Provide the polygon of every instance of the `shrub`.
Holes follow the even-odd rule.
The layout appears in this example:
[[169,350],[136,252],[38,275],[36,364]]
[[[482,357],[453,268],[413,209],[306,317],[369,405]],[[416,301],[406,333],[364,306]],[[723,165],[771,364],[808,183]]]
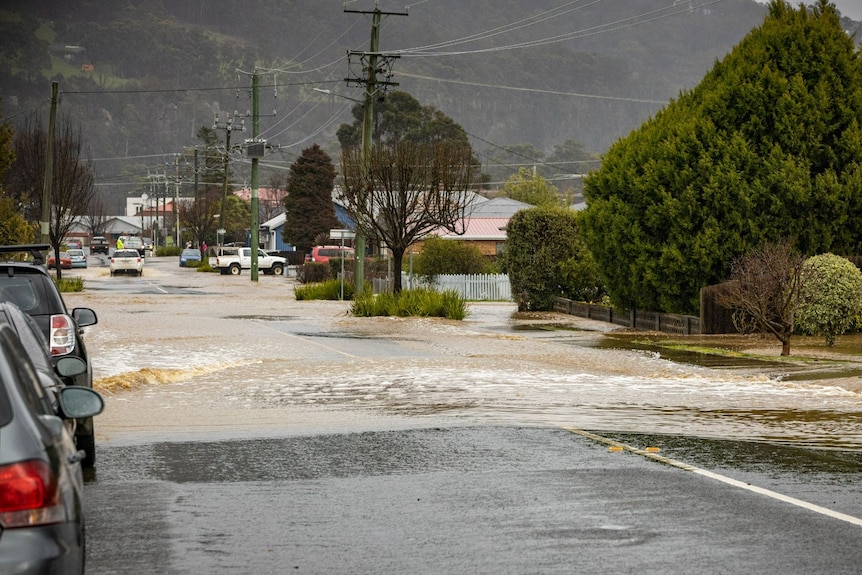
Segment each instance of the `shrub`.
[[333,278],[332,277],[331,269],[329,263],[306,263],[297,268],[297,281],[300,283],[321,283]]
[[596,264],[579,235],[576,213],[564,208],[541,207],[520,211],[511,218],[507,227],[507,246],[504,263],[509,275],[513,294],[517,300],[519,311],[542,311],[552,309],[554,298],[559,297],[583,301],[594,301],[600,299],[605,292]]
[[[332,279],[321,283],[311,283],[301,286],[295,286],[295,296],[298,301],[305,300],[341,300],[342,282],[337,279]],[[343,286],[344,299],[348,300],[352,299],[355,293],[355,286],[351,283],[345,282]]]
[[59,291],[64,293],[67,292],[80,292],[84,290],[84,280],[80,277],[64,278],[58,279],[54,277],[55,284],[57,285]]
[[824,335],[827,345],[834,345],[836,337],[846,332],[862,312],[862,272],[853,264],[845,258],[831,254],[824,254],[808,258],[803,266],[813,273],[809,280],[802,285],[799,306],[796,313],[796,327],[803,333],[814,335]]
[[492,273],[494,265],[490,259],[482,254],[478,248],[460,240],[447,240],[434,236],[422,242],[422,251],[418,256],[414,257],[413,272],[428,281],[433,281],[436,276],[444,274],[481,274]]
[[375,295],[368,290],[354,300],[351,309],[352,314],[359,317],[390,316],[406,317],[410,316],[431,317],[443,317],[447,319],[463,320],[468,314],[466,301],[456,292],[451,290],[440,292],[424,288],[409,290],[403,290],[398,293],[387,293]]
[[155,251],[155,255],[160,257],[165,256],[179,256],[183,249],[178,246],[165,246],[163,247],[158,247]]

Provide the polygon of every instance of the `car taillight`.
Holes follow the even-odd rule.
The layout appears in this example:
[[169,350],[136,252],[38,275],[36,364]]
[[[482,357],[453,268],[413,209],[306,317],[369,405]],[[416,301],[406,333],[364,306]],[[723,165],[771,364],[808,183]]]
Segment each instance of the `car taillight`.
[[70,317],[65,315],[53,315],[51,318],[49,340],[52,356],[59,355],[64,355],[72,352],[75,347],[75,327]]
[[21,527],[57,523],[65,520],[65,511],[63,506],[57,480],[46,462],[39,460],[30,460],[0,467],[0,524],[5,528]]

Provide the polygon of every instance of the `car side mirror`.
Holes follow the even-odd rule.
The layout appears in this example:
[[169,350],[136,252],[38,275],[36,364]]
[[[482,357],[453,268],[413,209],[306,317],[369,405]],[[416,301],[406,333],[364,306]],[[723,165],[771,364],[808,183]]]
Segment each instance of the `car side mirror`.
[[94,325],[98,322],[95,312],[89,308],[76,308],[72,310],[72,315],[79,328]]
[[58,360],[54,368],[58,375],[65,378],[76,376],[86,372],[87,370],[87,365],[85,361],[78,357],[72,356],[64,357]]
[[64,388],[60,391],[59,402],[59,410],[62,416],[67,419],[76,419],[94,416],[100,414],[104,408],[104,400],[99,393],[89,388],[80,386],[69,386]]

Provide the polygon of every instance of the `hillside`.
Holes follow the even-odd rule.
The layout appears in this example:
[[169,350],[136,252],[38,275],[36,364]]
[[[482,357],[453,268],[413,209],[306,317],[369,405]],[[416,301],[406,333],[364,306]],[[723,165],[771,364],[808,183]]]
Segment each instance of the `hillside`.
[[[241,71],[272,70],[261,79],[262,134],[271,143],[282,146],[282,154],[268,158],[268,166],[289,165],[302,149],[318,142],[335,158],[339,157],[334,135],[339,124],[352,121],[349,107],[354,103],[313,91],[318,87],[352,98],[362,97],[359,88],[345,85],[344,78],[361,74],[361,69],[348,67],[347,50],[367,50],[371,25],[369,15],[346,11],[341,0],[166,2],[31,0],[27,5],[0,11],[5,50],[0,55],[3,115],[17,123],[36,110],[45,115],[51,79],[58,79],[63,94],[61,110],[79,119],[102,184],[115,183],[123,195],[142,183],[146,172],[165,170],[163,155],[179,152],[198,143],[194,135],[201,126],[211,126],[216,113],[250,109],[249,76]],[[682,91],[695,86],[718,59],[763,20],[766,8],[752,0],[680,1],[425,0],[411,5],[406,15],[385,16],[380,36],[380,50],[400,56],[392,62],[393,80],[422,103],[436,106],[466,128],[482,161],[499,164],[503,147],[518,146],[524,153],[515,156],[528,164],[571,139],[595,155],[629,132]],[[393,2],[380,2],[380,10],[403,13],[405,9]],[[348,10],[372,10],[373,3],[349,2]]]

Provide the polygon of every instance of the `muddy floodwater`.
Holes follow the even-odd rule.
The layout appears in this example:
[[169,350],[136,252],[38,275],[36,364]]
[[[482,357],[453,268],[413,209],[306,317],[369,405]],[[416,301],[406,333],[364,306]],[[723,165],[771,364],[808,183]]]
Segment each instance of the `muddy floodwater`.
[[[293,279],[262,276],[256,285],[247,276],[229,277],[177,268],[174,258],[151,258],[142,278],[109,277],[106,268],[82,270],[87,288],[83,293],[66,295],[69,305],[93,307],[100,322],[85,333],[99,389],[105,393],[108,406],[97,422],[97,439],[128,443],[142,437],[194,432],[212,435],[227,429],[276,434],[338,429],[348,422],[375,428],[432,425],[437,422],[570,426],[591,430],[680,435],[776,442],[785,444],[858,450],[862,447],[862,385],[857,371],[862,365],[823,358],[815,370],[806,364],[743,360],[697,361],[696,354],[673,357],[633,336],[614,337],[615,326],[553,314],[518,315],[513,303],[471,303],[469,317],[462,322],[423,318],[352,318],[347,303],[295,301]],[[778,356],[778,344],[764,340],[762,347]]]

